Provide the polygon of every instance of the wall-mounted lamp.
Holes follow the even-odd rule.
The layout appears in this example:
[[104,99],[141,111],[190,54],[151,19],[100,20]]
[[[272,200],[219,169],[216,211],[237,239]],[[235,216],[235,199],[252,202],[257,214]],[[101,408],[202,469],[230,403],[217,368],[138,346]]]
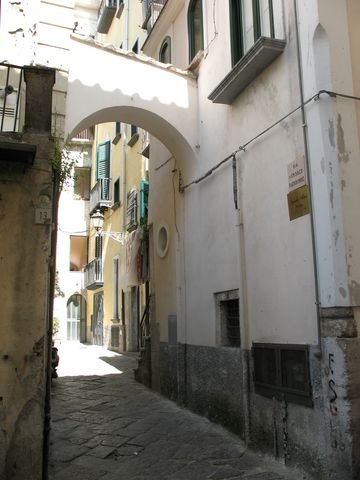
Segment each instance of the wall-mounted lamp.
[[125,236],[123,232],[115,232],[104,230],[103,229],[104,220],[104,216],[98,208],[97,211],[90,216],[92,223],[93,228],[97,231],[97,235],[108,236],[124,245],[125,241]]

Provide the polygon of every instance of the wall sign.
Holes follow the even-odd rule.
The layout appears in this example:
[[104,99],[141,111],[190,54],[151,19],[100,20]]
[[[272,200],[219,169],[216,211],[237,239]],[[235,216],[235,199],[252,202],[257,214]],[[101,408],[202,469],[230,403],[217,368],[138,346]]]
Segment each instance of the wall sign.
[[289,191],[294,190],[306,184],[306,179],[305,164],[304,157],[300,157],[299,159],[292,162],[288,165],[288,175]]
[[35,210],[35,224],[47,224],[51,223],[51,219],[52,213],[51,208],[44,208],[36,207]]
[[290,221],[300,217],[309,213],[310,213],[309,191],[307,184],[301,187],[289,192],[287,196],[288,202],[289,215]]

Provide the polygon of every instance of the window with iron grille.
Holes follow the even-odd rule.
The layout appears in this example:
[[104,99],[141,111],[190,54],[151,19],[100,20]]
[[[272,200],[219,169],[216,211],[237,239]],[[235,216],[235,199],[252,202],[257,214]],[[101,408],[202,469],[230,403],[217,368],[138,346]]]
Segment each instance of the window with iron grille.
[[253,357],[254,375],[255,391],[263,396],[272,397],[309,406],[312,406],[312,399],[309,369],[309,357],[307,345],[254,343],[252,349]]
[[219,346],[229,347],[233,347],[237,348],[240,347],[240,324],[239,305],[238,290],[232,290],[230,291],[221,292],[215,294],[217,325],[217,342]]
[[136,188],[133,188],[128,192],[127,197],[127,212],[126,210],[127,218],[127,227],[126,227],[128,231],[134,230],[137,226],[137,192]]

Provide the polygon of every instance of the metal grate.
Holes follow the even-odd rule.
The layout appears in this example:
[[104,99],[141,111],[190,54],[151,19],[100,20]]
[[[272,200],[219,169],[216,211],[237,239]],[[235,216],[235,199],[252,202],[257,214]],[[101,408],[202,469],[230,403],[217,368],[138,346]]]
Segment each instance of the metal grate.
[[2,63],[0,66],[0,131],[3,132],[7,131],[14,132],[20,131],[20,107],[22,95],[22,91],[25,91],[25,82],[23,82],[23,67]]
[[231,299],[229,300],[221,301],[220,306],[222,321],[221,337],[223,346],[236,347],[240,347],[240,338],[239,315],[239,299]]

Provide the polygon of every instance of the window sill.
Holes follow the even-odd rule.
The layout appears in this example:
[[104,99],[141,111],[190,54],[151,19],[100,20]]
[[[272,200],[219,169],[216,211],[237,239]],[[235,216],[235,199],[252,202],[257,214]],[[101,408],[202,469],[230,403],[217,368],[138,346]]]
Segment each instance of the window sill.
[[231,71],[207,97],[214,103],[226,104],[230,105],[247,86],[275,60],[284,50],[286,43],[284,40],[275,39],[264,37],[260,37],[253,46],[236,64]]

